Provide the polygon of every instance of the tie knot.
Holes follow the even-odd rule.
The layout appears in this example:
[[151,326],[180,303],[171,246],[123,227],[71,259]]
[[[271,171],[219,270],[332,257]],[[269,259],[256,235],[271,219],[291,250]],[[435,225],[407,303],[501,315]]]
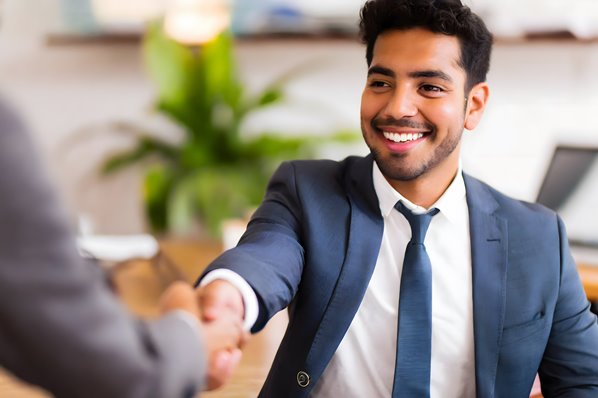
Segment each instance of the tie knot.
[[412,236],[411,240],[416,244],[423,244],[426,234],[428,228],[433,216],[435,216],[439,211],[436,207],[426,213],[422,214],[415,214],[410,210],[399,200],[395,206],[395,209],[402,213],[405,217],[409,223],[412,231]]

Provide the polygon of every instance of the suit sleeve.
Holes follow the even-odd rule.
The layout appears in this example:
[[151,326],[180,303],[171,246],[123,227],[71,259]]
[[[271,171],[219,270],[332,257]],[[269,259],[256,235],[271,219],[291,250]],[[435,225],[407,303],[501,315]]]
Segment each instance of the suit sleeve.
[[564,225],[558,218],[561,247],[561,280],[551,333],[549,339],[539,371],[542,384],[542,391],[545,397],[561,396],[582,397],[598,397],[598,325],[596,316],[589,311],[590,306],[583,289],[569,247]]
[[205,366],[201,344],[196,332],[176,314],[170,314],[155,321],[147,322],[131,316],[111,291],[101,270],[84,263],[77,252],[67,219],[36,158],[30,140],[19,121],[0,105],[0,326],[0,364],[24,380],[39,385],[57,396],[74,397],[190,397],[202,382]]
[[296,175],[293,163],[283,163],[272,177],[264,200],[253,216],[237,247],[224,253],[207,268],[202,277],[211,271],[219,268],[230,269],[244,278],[256,293],[260,307],[258,318],[251,332],[260,331],[274,314],[288,306],[297,291],[303,269],[304,259],[304,250],[301,243],[301,208],[299,196],[297,192]]

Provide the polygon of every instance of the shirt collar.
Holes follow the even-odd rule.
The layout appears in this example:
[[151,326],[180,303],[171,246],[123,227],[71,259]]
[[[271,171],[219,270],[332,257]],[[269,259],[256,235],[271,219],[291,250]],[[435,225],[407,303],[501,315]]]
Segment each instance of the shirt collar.
[[[423,214],[429,210],[413,203],[404,197],[390,185],[380,170],[375,161],[373,163],[373,183],[376,194],[378,198],[381,213],[385,218],[389,216],[394,209],[395,204],[400,200],[412,211],[417,214]],[[436,208],[452,222],[456,221],[460,218],[459,206],[464,203],[466,194],[461,162],[459,164],[457,174],[447,189],[442,195],[430,208]]]

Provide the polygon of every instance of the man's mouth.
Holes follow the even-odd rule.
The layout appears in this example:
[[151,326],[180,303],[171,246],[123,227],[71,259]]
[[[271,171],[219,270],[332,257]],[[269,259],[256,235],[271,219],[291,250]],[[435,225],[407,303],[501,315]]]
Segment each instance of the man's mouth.
[[386,139],[398,143],[402,143],[415,141],[421,139],[424,135],[424,133],[397,133],[385,131],[381,131]]

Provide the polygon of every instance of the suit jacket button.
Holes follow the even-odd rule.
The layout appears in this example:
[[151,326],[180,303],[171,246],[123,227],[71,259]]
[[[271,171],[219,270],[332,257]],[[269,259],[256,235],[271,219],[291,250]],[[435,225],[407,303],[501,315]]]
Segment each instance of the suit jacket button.
[[308,386],[310,383],[310,378],[309,374],[304,371],[299,371],[297,374],[297,382],[299,386],[304,388]]

